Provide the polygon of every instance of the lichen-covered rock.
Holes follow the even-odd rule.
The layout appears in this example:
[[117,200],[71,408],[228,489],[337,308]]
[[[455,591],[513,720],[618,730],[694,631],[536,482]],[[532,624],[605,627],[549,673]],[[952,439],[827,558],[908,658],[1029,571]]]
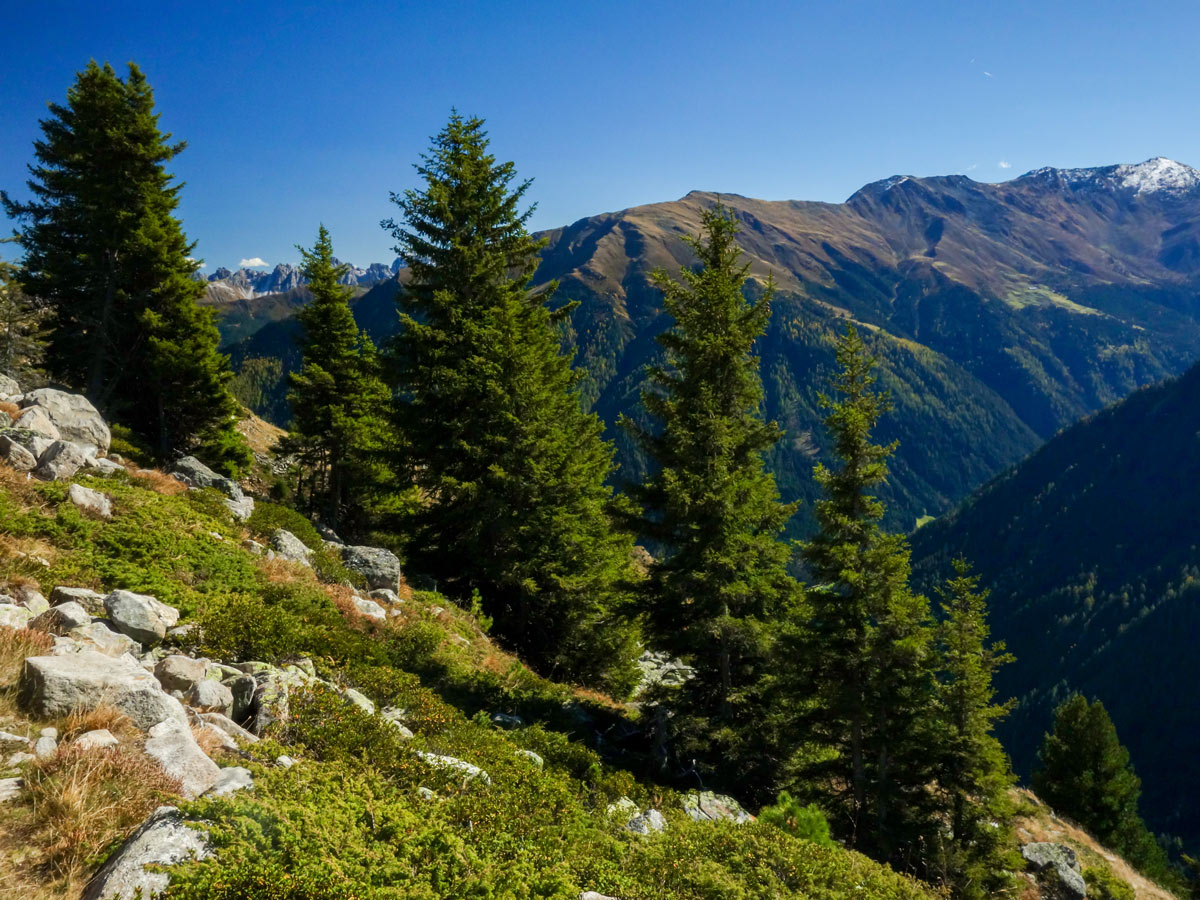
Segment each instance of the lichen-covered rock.
[[311,566],[312,550],[293,534],[285,529],[278,529],[271,535],[271,546],[279,557],[285,560]]
[[170,875],[159,868],[179,864],[192,859],[202,860],[212,855],[207,841],[202,833],[187,827],[179,810],[174,807],[165,806],[157,809],[104,864],[85,888],[81,900],[114,900],[118,897],[133,898],[140,890],[143,900],[151,900],[162,895],[168,887]]
[[177,690],[187,693],[195,685],[205,680],[208,666],[207,662],[179,654],[171,654],[158,661],[153,672],[166,691]]
[[1064,844],[1045,842],[1031,842],[1021,846],[1021,854],[1031,869],[1044,877],[1053,879],[1053,886],[1058,894],[1066,900],[1082,900],[1086,895],[1086,884],[1082,876],[1075,852],[1072,848]]
[[31,612],[23,607],[12,604],[0,604],[0,627],[6,627],[16,629],[21,629],[25,628],[28,622],[32,617]]
[[186,695],[186,701],[192,708],[207,712],[217,712],[227,716],[232,710],[233,704],[233,695],[230,688],[219,682],[212,680],[202,680],[192,686]]
[[38,465],[33,471],[34,476],[45,481],[56,481],[69,480],[88,462],[88,458],[76,444],[62,440],[53,442],[38,458]]
[[492,781],[490,776],[487,772],[476,766],[458,758],[436,754],[425,751],[418,751],[418,757],[423,761],[434,768],[459,772],[465,776],[465,780],[479,780],[483,783],[490,785]]
[[116,631],[105,620],[95,620],[90,623],[71,630],[68,636],[85,648],[90,648],[111,657],[117,657],[127,654],[135,656],[140,653],[141,645],[131,638]]
[[630,819],[625,826],[626,830],[636,834],[647,835],[664,831],[667,827],[667,821],[657,809],[651,809]]
[[13,427],[28,430],[54,441],[62,440],[63,436],[50,417],[46,410],[35,406],[23,410],[13,421]]
[[45,411],[60,433],[63,439],[96,448],[101,453],[107,453],[111,443],[111,433],[102,416],[89,400],[84,396],[50,388],[42,388],[24,394],[21,404],[24,408],[36,407]]
[[167,630],[177,624],[179,617],[178,610],[160,602],[154,597],[117,589],[104,598],[104,608],[117,630],[144,645],[158,644],[164,638]]
[[35,630],[57,635],[64,636],[76,628],[91,624],[91,616],[80,604],[73,602],[68,602],[53,607],[30,620],[26,627]]
[[688,793],[683,799],[682,804],[684,809],[694,821],[731,821],[738,824],[754,821],[754,817],[739,804],[734,798],[709,791]]
[[215,797],[226,796],[242,790],[251,790],[255,787],[251,772],[243,767],[228,767],[221,770],[217,782],[206,792],[205,797]]
[[68,491],[68,498],[71,503],[82,510],[93,514],[103,519],[112,519],[112,504],[110,498],[101,492],[75,484],[71,484]]
[[365,617],[381,621],[386,619],[386,612],[379,604],[371,600],[356,596],[352,600],[359,614]]
[[114,706],[124,712],[139,729],[146,730],[165,720],[187,721],[179,702],[162,691],[157,680],[129,656],[115,658],[87,649],[64,656],[43,656],[26,658],[18,686],[18,700],[21,706],[33,714],[48,719],[64,717],[78,710],[91,710],[103,703]]
[[37,456],[26,446],[17,440],[14,435],[0,431],[0,459],[7,463],[10,467],[20,472],[31,472],[37,465]]
[[237,499],[228,497],[223,500],[225,505],[233,516],[235,520],[243,522],[250,518],[253,513],[255,506],[255,500],[247,495]]
[[64,586],[57,586],[52,590],[49,601],[50,607],[70,602],[78,603],[93,616],[104,616],[104,595],[90,589]]
[[343,564],[352,571],[362,575],[371,589],[387,589],[393,591],[398,590],[401,574],[400,559],[393,553],[385,549],[365,546],[341,546]]
[[161,722],[150,729],[144,749],[146,754],[156,761],[164,772],[180,782],[182,795],[188,799],[193,799],[208,790],[216,783],[220,773],[219,767],[205,754],[196,741],[186,721],[169,720]]
[[526,758],[539,770],[544,767],[544,760],[541,755],[531,750],[523,749],[518,749],[514,752],[519,756]]

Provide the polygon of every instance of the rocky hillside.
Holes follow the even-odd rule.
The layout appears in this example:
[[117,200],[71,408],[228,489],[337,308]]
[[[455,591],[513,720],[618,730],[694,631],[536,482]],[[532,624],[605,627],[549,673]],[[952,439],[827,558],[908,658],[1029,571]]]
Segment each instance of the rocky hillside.
[[[894,177],[864,187],[842,204],[756,200],[726,193],[719,196],[743,224],[739,242],[760,285],[773,275],[779,294],[770,331],[761,346],[767,412],[787,428],[788,439],[771,461],[786,495],[812,501],[811,464],[827,455],[816,394],[833,366],[832,333],[846,317],[867,326],[896,409],[883,425],[883,438],[900,440],[889,497],[893,527],[909,530],[921,516],[941,514],[996,473],[1021,459],[1061,428],[1147,384],[1181,372],[1200,356],[1200,181],[1194,169],[1157,158],[1141,164],[1081,170],[1040,169],[1003,184],[983,184],[962,176],[926,178]],[[594,216],[543,234],[548,241],[536,282],[559,281],[561,298],[581,301],[565,336],[585,372],[584,397],[611,426],[622,412],[636,416],[645,365],[659,352],[653,337],[668,325],[648,276],[658,267],[673,272],[693,259],[683,238],[698,231],[701,211],[719,199],[712,193],[694,192],[681,199]],[[292,340],[289,321],[264,313],[248,326],[244,315],[222,326],[236,360],[287,357]],[[396,282],[389,280],[358,300],[355,314],[378,342],[394,332]],[[623,435],[613,428],[624,476],[637,478],[645,462]],[[264,392],[260,412],[287,415],[279,387]],[[808,503],[796,521],[802,532],[809,517]]]
[[1190,844],[1200,839],[1200,820],[1189,799],[1200,786],[1200,774],[1177,763],[1200,752],[1200,714],[1192,704],[1178,704],[1178,697],[1189,695],[1200,674],[1193,638],[1200,628],[1196,595],[1200,566],[1195,511],[1200,502],[1197,438],[1200,430],[1200,366],[1180,378],[1142,391],[1063,432],[1022,464],[983,488],[957,511],[919,530],[912,539],[916,572],[932,583],[959,552],[972,560],[990,587],[993,630],[1018,657],[1019,663],[1001,672],[1000,690],[1022,699],[1005,734],[1019,771],[1028,772],[1041,735],[1050,725],[1052,707],[1073,690],[1102,699],[1130,752],[1144,782],[1143,807],[1151,827],[1183,836]]
[[491,644],[479,622],[433,593],[412,591],[388,550],[343,545],[290,510],[248,497],[240,487],[187,458],[170,474],[140,468],[111,452],[107,428],[82,397],[21,390],[5,382],[0,449],[0,896],[26,899],[170,896],[176,898],[458,898],[468,896],[570,898],[841,898],[857,894],[902,900],[934,897],[929,889],[851,852],[805,841],[756,820],[733,799],[656,784],[621,738],[638,732],[636,709],[543,680]]

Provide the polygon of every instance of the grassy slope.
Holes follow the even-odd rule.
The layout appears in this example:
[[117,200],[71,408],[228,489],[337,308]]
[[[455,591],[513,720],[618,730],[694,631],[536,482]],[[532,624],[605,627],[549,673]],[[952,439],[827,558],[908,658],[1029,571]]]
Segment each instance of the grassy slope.
[[[191,810],[209,822],[219,858],[193,866],[172,888],[174,897],[572,898],[588,888],[624,898],[917,898],[931,896],[925,888],[854,853],[798,841],[767,825],[699,825],[687,819],[674,792],[605,763],[579,739],[627,715],[606,700],[541,680],[489,642],[471,617],[432,594],[409,595],[402,614],[383,628],[350,615],[349,589],[321,585],[310,571],[253,557],[238,546],[244,532],[228,518],[215,495],[181,492],[166,478],[79,479],[114,496],[116,516],[109,524],[85,517],[65,501],[65,485],[34,484],[0,467],[0,586],[34,582],[46,592],[58,583],[145,591],[179,607],[206,631],[198,650],[220,660],[312,658],[320,675],[338,684],[355,685],[380,704],[404,707],[416,738],[403,742],[393,728],[325,692],[293,696],[292,718],[266,741],[222,762],[250,766],[258,780],[254,794],[193,804]],[[86,873],[162,794],[146,790],[133,753],[125,771],[95,773],[95,758],[62,758],[26,774],[42,802],[24,803],[0,821],[0,888],[27,897],[75,897]],[[604,810],[621,795],[663,810],[671,826],[666,834],[647,838],[629,835]],[[417,750],[453,755],[485,768],[492,785],[450,776],[419,761]],[[37,729],[13,707],[11,687],[0,687],[0,729]],[[521,714],[530,726],[499,732],[488,720],[491,711]],[[93,815],[104,797],[127,811],[125,818]],[[532,749],[546,760],[541,771],[516,750]],[[272,763],[284,751],[300,761],[286,771]],[[62,810],[71,782],[76,805]],[[11,656],[0,686],[16,671]],[[437,798],[423,799],[418,787],[432,788]]]

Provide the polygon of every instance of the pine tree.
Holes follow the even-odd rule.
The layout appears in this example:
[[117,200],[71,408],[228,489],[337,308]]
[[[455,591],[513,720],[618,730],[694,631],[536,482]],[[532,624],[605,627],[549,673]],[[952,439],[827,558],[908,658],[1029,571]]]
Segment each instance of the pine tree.
[[188,242],[174,213],[181,187],[164,168],[185,146],[159,130],[152,91],[140,69],[131,63],[125,81],[108,65],[91,62],[77,77],[64,105],[50,104],[50,117],[40,122],[44,138],[34,143],[36,165],[30,166],[32,201],[21,204],[0,192],[6,214],[26,224],[19,234],[27,289],[52,309],[47,362],[52,377],[82,389],[99,408],[143,434],[164,457],[173,452],[196,452],[227,471],[249,462],[249,453],[235,428],[237,407],[229,391],[229,362],[217,352],[219,340],[212,313],[197,304],[205,288],[194,276],[196,265],[189,257],[194,245]]
[[920,871],[929,859],[936,828],[932,793],[933,677],[932,631],[927,600],[909,589],[910,559],[904,537],[884,532],[879,523],[885,508],[872,491],[887,480],[887,460],[895,447],[872,443],[871,433],[890,402],[874,389],[874,360],[854,327],[850,325],[835,354],[841,370],[834,384],[842,399],[821,398],[839,468],[816,467],[815,476],[826,496],[816,504],[817,534],[801,548],[813,583],[807,594],[810,620],[788,652],[797,661],[791,695],[808,701],[797,709],[796,732],[820,751],[804,768],[805,779],[823,785],[835,826],[849,845],[907,871]]
[[1169,870],[1166,855],[1147,828],[1138,811],[1142,784],[1133,767],[1129,752],[1120,742],[1114,724],[1100,700],[1089,703],[1081,694],[1073,694],[1055,710],[1053,731],[1045,735],[1039,753],[1040,766],[1033,774],[1032,784],[1037,794],[1058,812],[1078,822],[1102,843],[1123,854],[1145,874],[1157,877]]
[[781,429],[761,417],[762,386],[753,344],[764,334],[770,316],[771,286],[755,300],[747,300],[742,290],[750,277],[734,239],[739,226],[720,205],[703,213],[701,234],[688,240],[699,259],[698,269],[681,269],[681,283],[660,271],[653,276],[675,325],[658,339],[666,351],[666,365],[650,370],[651,389],[643,393],[643,404],[658,426],[653,432],[626,422],[657,466],[656,475],[633,492],[645,510],[638,527],[663,548],[664,558],[651,567],[646,605],[653,644],[683,659],[696,673],[673,699],[677,753],[686,760],[695,759],[705,775],[724,769],[736,769],[742,788],[768,788],[777,761],[764,737],[762,692],[775,620],[792,612],[800,590],[786,570],[793,551],[779,538],[796,505],[782,503],[773,476],[765,471],[763,456],[779,439]]
[[940,726],[936,779],[948,817],[951,832],[943,842],[943,858],[939,867],[958,898],[982,898],[1003,885],[1004,856],[1010,839],[1009,825],[1013,812],[1008,790],[1015,781],[1007,755],[993,732],[996,723],[1010,711],[1013,702],[995,704],[994,673],[1001,666],[1014,660],[1001,642],[988,643],[987,592],[978,590],[979,577],[972,574],[966,561],[960,558],[954,561],[955,574],[940,591],[942,618],[938,628],[939,677],[937,703]]
[[16,379],[24,388],[29,389],[39,377],[44,354],[45,338],[45,310],[36,300],[25,293],[20,282],[19,268],[0,259],[0,373]]
[[477,589],[501,639],[546,673],[629,688],[634,677],[632,631],[619,623],[632,561],[632,539],[613,526],[610,476],[613,453],[597,417],[582,410],[576,374],[561,347],[547,293],[531,294],[529,287],[541,246],[525,230],[532,209],[519,209],[531,182],[514,183],[515,167],[491,156],[482,120],[453,114],[417,168],[425,187],[391,196],[403,214],[402,222],[385,221],[412,276],[402,300],[402,329],[390,351],[397,395],[396,420],[412,476],[427,501],[413,519],[407,543],[411,566],[436,578],[439,587],[464,602]]
[[358,329],[349,305],[353,291],[339,282],[349,267],[335,262],[329,233],[322,224],[312,250],[299,247],[312,301],[296,314],[303,329],[301,340],[302,369],[292,375],[289,403],[293,411],[292,429],[283,449],[297,453],[310,486],[310,504],[330,527],[337,529],[345,522],[360,531],[366,525],[361,502],[375,479],[373,458],[384,445],[385,417],[389,395],[381,375],[381,367],[372,341]]

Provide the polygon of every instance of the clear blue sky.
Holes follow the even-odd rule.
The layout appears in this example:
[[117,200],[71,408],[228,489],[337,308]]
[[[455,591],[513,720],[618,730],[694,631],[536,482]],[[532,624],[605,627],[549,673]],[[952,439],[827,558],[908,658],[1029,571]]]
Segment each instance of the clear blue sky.
[[1194,2],[884,2],[876,0],[829,2],[432,2],[108,3],[4,0],[0,46],[0,186],[23,196],[24,171],[46,102],[60,99],[86,61],[139,62],[154,87],[164,127],[190,143],[173,168],[186,183],[180,214],[209,270],[257,256],[269,263],[295,260],[294,243],[311,243],[319,221],[330,227],[338,256],[356,263],[392,260],[391,241],[377,223],[393,211],[386,195],[414,185],[412,165],[452,108],[487,118],[495,152],[534,180],[535,227],[551,227],[604,211],[673,198],[699,188],[773,199],[843,200],[860,185],[893,174],[963,174],[994,182],[1042,165],[1077,166],[1139,161],[1158,154],[1199,165],[1200,5]]

